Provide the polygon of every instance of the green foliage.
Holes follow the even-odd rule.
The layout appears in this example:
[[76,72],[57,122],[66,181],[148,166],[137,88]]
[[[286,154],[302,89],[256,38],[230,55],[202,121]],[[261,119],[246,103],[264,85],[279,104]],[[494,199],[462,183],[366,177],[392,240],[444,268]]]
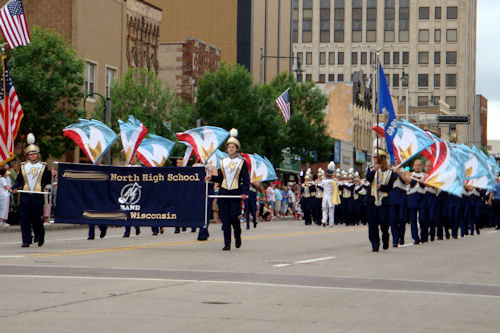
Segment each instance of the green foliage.
[[[233,65],[223,64],[217,72],[207,74],[198,82],[196,110],[197,116],[202,119],[204,125],[218,126],[228,130],[234,127],[238,129],[243,152],[256,153],[267,156],[275,166],[281,162],[283,148],[289,147],[292,152],[302,156],[305,161],[312,160],[309,151],[316,151],[321,159],[327,159],[334,140],[325,134],[326,128],[323,111],[327,104],[327,97],[311,83],[297,84],[292,75],[280,74],[271,84],[253,85],[250,73],[242,65]],[[281,114],[277,109],[275,103],[276,98],[289,87],[290,89],[292,112],[290,122],[285,123]]]
[[17,47],[8,53],[8,64],[13,82],[24,112],[24,117],[21,122],[18,139],[30,132],[34,133],[44,159],[51,155],[57,157],[74,147],[72,143],[62,135],[62,129],[75,121],[80,115],[77,106],[83,99],[83,76],[84,60],[78,59],[70,44],[65,41],[59,34],[36,27],[31,32],[31,42],[28,46]]
[[[175,133],[184,131],[194,127],[195,122],[191,105],[182,102],[179,96],[173,90],[162,88],[162,83],[156,76],[155,72],[142,68],[130,68],[125,74],[122,79],[114,84],[111,89],[111,122],[106,124],[117,133],[119,133],[119,128],[118,119],[126,122],[129,116],[132,115],[143,123],[148,130],[148,133],[158,135],[167,138],[171,140],[175,140]],[[104,102],[101,100],[96,108],[96,113],[93,117],[100,120],[104,119]],[[119,151],[121,147],[120,139],[118,139],[113,150],[115,152]],[[183,145],[179,144],[174,151],[172,155],[183,149]]]

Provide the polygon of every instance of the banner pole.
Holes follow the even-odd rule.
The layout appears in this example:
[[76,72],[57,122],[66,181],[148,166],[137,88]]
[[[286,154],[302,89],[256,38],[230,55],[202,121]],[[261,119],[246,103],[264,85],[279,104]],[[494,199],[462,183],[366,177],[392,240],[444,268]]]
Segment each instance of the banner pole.
[[[208,181],[205,181],[205,222],[204,227],[207,228],[208,228],[208,194]],[[206,173],[205,174],[206,176]]]

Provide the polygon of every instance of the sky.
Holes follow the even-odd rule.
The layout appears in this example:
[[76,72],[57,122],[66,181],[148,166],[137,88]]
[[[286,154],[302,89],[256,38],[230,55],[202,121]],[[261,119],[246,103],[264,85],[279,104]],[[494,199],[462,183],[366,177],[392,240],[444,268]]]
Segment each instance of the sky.
[[478,0],[477,29],[477,55],[476,78],[476,93],[482,95],[488,99],[488,140],[500,140],[500,132],[499,128],[500,122],[500,28],[500,0]]

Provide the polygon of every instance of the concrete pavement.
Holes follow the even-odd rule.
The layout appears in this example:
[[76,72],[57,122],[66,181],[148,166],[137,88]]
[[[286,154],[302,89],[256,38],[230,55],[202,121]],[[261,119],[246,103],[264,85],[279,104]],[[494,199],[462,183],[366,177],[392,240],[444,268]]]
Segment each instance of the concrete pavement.
[[371,253],[365,226],[324,228],[315,226],[305,226],[298,220],[259,223],[257,229],[243,230],[243,247],[224,253],[220,224],[210,226],[211,238],[206,242],[196,242],[196,234],[188,232],[173,234],[172,228],[159,236],[152,236],[149,228],[142,228],[139,236],[122,239],[123,228],[110,228],[106,238],[86,241],[86,229],[49,230],[43,247],[21,248],[19,233],[0,233],[0,326],[4,332],[86,332],[90,331],[157,332],[310,332],[496,332],[500,324],[500,269],[498,258],[500,247],[500,232],[493,229],[483,229],[481,235],[389,249],[378,253]]

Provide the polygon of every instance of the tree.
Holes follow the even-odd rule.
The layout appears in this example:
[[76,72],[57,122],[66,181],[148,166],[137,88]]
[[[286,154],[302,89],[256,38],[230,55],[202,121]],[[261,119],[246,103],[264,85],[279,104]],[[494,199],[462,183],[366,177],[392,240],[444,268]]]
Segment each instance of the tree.
[[316,152],[319,160],[327,160],[331,153],[331,148],[335,141],[326,132],[326,126],[324,110],[328,104],[327,96],[320,91],[312,82],[306,82],[298,84],[292,74],[280,73],[270,84],[274,89],[274,99],[289,87],[291,103],[291,117],[285,128],[285,136],[284,146],[290,148],[291,152],[301,156],[304,161],[312,161],[315,159],[311,156],[311,152]]
[[[114,83],[111,89],[111,122],[107,125],[119,134],[119,129],[118,118],[126,122],[130,114],[143,123],[148,130],[148,133],[155,134],[167,138],[171,140],[175,140],[175,133],[184,131],[194,127],[195,120],[193,114],[192,105],[182,102],[179,96],[168,88],[164,89],[161,81],[156,76],[155,72],[142,68],[129,68],[121,80]],[[97,108],[95,117],[98,119],[104,119],[103,111],[104,107],[102,100]],[[174,154],[184,146],[179,144],[174,151]],[[117,147],[114,151],[118,151]]]
[[70,44],[65,41],[59,34],[36,27],[31,32],[31,43],[27,46],[14,48],[7,56],[9,68],[15,88],[24,112],[24,116],[21,122],[19,133],[24,135],[30,132],[34,133],[44,159],[50,155],[57,157],[74,147],[70,140],[62,135],[63,128],[72,123],[81,115],[77,108],[83,97],[83,76],[84,62],[77,57]]
[[257,153],[269,156],[280,156],[284,132],[279,113],[271,109],[274,104],[268,105],[269,86],[254,86],[249,72],[243,66],[223,63],[218,71],[206,74],[198,83],[196,109],[196,114],[202,121],[204,125],[218,126],[227,130],[237,128],[239,133],[238,137],[242,145],[242,151],[250,153]]

